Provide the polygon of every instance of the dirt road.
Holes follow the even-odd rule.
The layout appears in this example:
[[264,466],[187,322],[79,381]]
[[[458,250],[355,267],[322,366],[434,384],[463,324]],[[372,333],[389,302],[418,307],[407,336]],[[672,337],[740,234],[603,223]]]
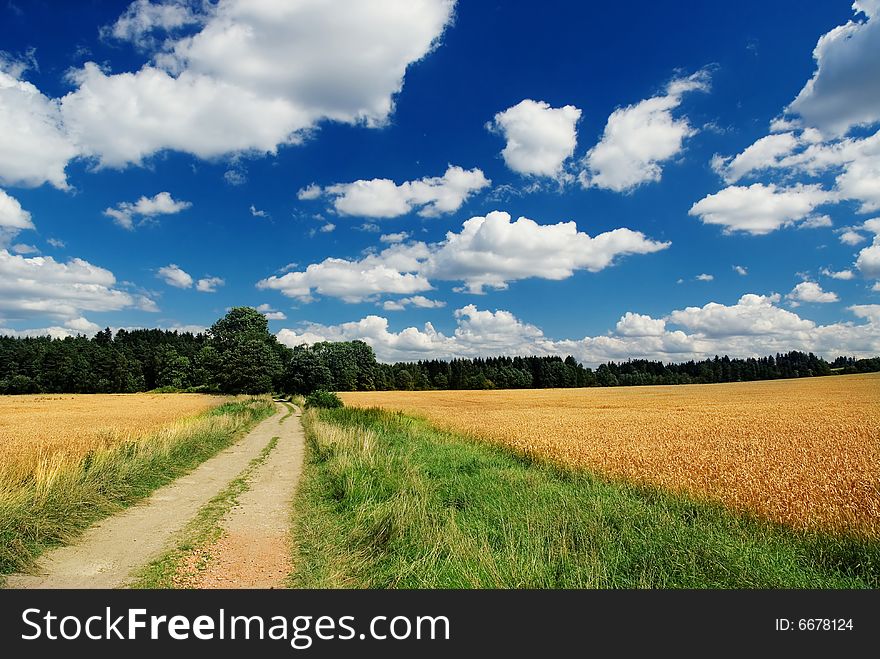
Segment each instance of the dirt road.
[[[244,533],[257,529],[264,534],[277,536],[275,550],[253,560],[271,560],[267,570],[273,574],[284,568],[279,564],[278,549],[283,544],[285,561],[290,559],[286,547],[286,534],[290,526],[286,506],[292,496],[300,472],[303,443],[303,432],[298,415],[291,415],[279,423],[288,410],[279,404],[279,413],[265,420],[235,444],[206,461],[189,474],[161,488],[142,503],[93,525],[76,544],[47,552],[39,561],[34,574],[9,575],[6,588],[111,588],[124,587],[135,571],[160,554],[205,504],[234,480],[274,437],[279,437],[276,448],[254,476],[252,491],[243,496],[239,506],[229,518],[229,532]],[[262,566],[252,566],[252,572],[263,572]]]
[[285,422],[299,429],[299,434],[295,442],[289,436],[281,439],[266,460],[249,479],[249,489],[239,497],[238,505],[228,512],[221,522],[223,533],[217,542],[200,550],[199,558],[205,563],[196,571],[192,562],[181,565],[179,569],[179,585],[190,588],[280,588],[291,569],[291,554],[289,540],[291,500],[301,472],[304,446],[298,412]]

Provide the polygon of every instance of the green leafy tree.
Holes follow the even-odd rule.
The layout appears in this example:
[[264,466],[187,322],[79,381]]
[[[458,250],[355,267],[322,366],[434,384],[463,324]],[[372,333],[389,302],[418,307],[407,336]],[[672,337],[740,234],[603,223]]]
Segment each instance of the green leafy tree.
[[222,356],[223,390],[229,393],[239,393],[256,394],[269,392],[273,390],[276,380],[280,378],[282,367],[275,353],[266,342],[255,339],[245,339],[231,345],[224,351]]
[[276,337],[268,331],[268,322],[265,316],[252,307],[234,307],[222,318],[213,324],[208,333],[213,346],[220,356],[221,372],[220,382],[222,390],[229,393],[264,393],[272,391],[280,384],[283,371],[281,356],[285,352],[279,348]]
[[283,385],[282,387],[286,392],[305,395],[317,390],[327,390],[332,388],[333,378],[329,369],[315,352],[306,346],[299,346],[292,351],[291,356],[286,365],[282,379]]

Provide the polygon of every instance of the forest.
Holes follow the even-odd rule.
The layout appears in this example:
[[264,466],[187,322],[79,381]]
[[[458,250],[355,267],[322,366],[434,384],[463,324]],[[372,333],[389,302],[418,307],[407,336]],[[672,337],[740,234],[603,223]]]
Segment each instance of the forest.
[[235,307],[202,334],[155,329],[117,330],[115,334],[108,328],[90,337],[0,337],[0,394],[57,393],[127,393],[145,391],[175,391],[241,393],[276,392],[306,394],[316,390],[343,391],[398,390],[552,388],[737,382],[880,371],[880,357],[865,359],[842,356],[831,362],[815,355],[796,351],[759,358],[737,358],[723,357],[679,363],[639,360],[605,363],[592,370],[570,356],[522,356],[420,361],[390,364],[378,362],[372,348],[362,341],[328,342],[290,348],[279,343],[269,331],[266,317],[250,307]]

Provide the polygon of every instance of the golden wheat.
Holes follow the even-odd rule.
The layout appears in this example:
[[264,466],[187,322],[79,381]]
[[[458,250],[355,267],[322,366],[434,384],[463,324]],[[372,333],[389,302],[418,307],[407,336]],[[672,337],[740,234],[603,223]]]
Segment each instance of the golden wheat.
[[501,443],[522,452],[624,479],[705,497],[799,528],[821,528],[880,538],[880,373],[795,380],[705,385],[545,390],[394,392],[365,392],[341,394],[347,406],[378,406],[424,416],[438,426]]
[[191,394],[101,394],[89,395],[53,394],[52,395],[0,396],[0,469],[22,473],[57,468],[61,463],[78,460],[88,453],[110,448],[125,441],[139,441],[181,420],[220,404],[224,400],[214,396]]

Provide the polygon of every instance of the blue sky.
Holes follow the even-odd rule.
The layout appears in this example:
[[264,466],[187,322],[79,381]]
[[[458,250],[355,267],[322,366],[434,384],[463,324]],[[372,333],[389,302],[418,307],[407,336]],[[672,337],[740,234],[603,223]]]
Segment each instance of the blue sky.
[[880,1],[845,2],[631,3],[392,1],[166,0],[162,2],[3,2],[0,6],[0,331],[9,335],[92,333],[100,327],[204,328],[233,305],[258,306],[268,314],[271,329],[288,345],[327,339],[365,339],[383,360],[498,354],[572,354],[587,364],[638,357],[676,361],[716,354],[757,355],[796,348],[834,355],[880,353],[880,198]]

